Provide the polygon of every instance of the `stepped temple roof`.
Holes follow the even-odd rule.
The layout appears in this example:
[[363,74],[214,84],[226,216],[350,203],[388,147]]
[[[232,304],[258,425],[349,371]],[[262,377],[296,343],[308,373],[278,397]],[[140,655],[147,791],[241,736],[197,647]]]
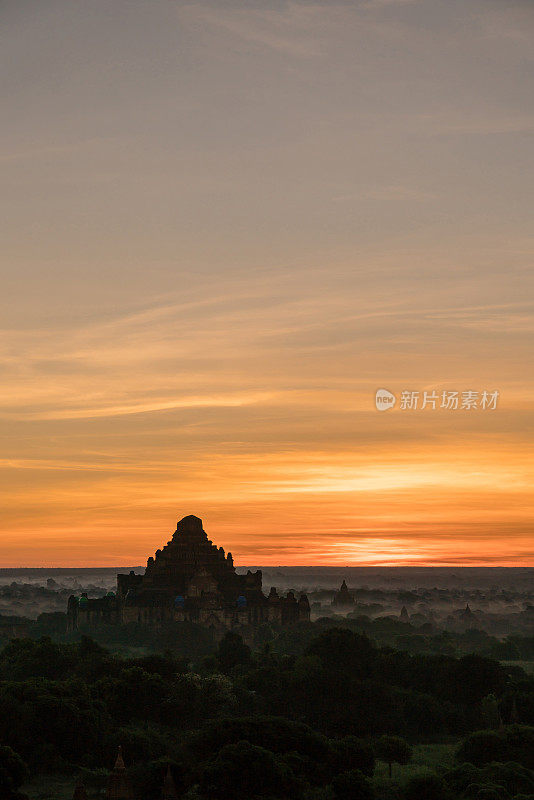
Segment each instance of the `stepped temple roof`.
[[[158,602],[157,596],[159,593],[161,602],[165,602],[164,597],[172,594],[176,599],[186,596],[190,598],[220,594],[234,600],[236,593],[244,589],[247,582],[245,577],[236,573],[231,552],[225,555],[224,549],[215,545],[207,536],[200,518],[190,515],[180,520],[171,540],[160,550],[156,551],[155,556],[149,558],[144,576],[120,576],[128,595],[127,600],[135,598],[135,602],[143,602],[143,596],[151,602]],[[261,590],[261,572],[253,583]],[[135,582],[127,578],[136,577]]]
[[309,621],[310,614],[309,602],[304,594],[297,600],[292,592],[281,598],[274,588],[268,598],[262,592],[262,570],[237,574],[231,553],[216,545],[208,538],[200,518],[190,514],[180,520],[171,538],[164,547],[148,558],[145,574],[117,574],[117,593],[108,593],[104,598],[69,597],[67,616],[68,630],[90,629],[100,625],[148,625],[156,627],[170,623],[193,622],[220,633],[224,630],[255,628],[267,622],[285,625],[300,621]]

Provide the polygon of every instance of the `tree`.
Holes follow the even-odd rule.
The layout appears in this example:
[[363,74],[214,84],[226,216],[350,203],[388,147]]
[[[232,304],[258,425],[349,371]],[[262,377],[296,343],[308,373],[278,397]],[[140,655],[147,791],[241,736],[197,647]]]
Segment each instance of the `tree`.
[[358,770],[352,770],[338,774],[332,781],[332,787],[336,800],[373,800],[374,794],[371,782]]
[[516,762],[530,769],[534,769],[534,727],[513,725],[498,731],[489,730],[477,731],[466,738],[461,744],[456,753],[456,759],[461,762],[467,762],[480,766],[494,762],[506,762],[511,761]]
[[412,750],[409,744],[401,737],[385,735],[378,739],[374,748],[378,758],[387,763],[389,768],[389,777],[391,780],[392,774],[392,763],[396,763],[402,765],[408,764],[412,757]]
[[243,641],[242,636],[234,632],[228,631],[219,644],[217,656],[221,668],[224,672],[228,672],[237,665],[246,664],[250,662],[251,653],[250,649]]
[[264,797],[273,798],[298,797],[300,794],[298,785],[292,770],[271,752],[246,741],[242,741],[222,748],[215,759],[206,765],[201,776],[200,786],[201,794],[213,800],[251,800]]
[[488,729],[498,729],[501,722],[500,710],[498,700],[493,693],[482,699],[481,705],[482,717],[484,721],[485,725]]
[[492,730],[482,730],[474,733],[467,737],[460,745],[456,752],[456,760],[461,763],[468,763],[480,766],[486,763],[507,760],[503,758],[503,742],[499,732]]
[[328,783],[331,777],[347,767],[343,764],[340,768],[337,761],[331,762],[331,756],[335,757],[330,747],[331,741],[304,724],[279,717],[258,716],[252,717],[224,718],[212,720],[199,730],[192,733],[188,739],[187,747],[194,761],[201,762],[211,761],[225,746],[244,741],[282,757],[290,753],[300,756],[309,764],[313,764],[313,769],[308,770],[310,783]]
[[306,651],[308,655],[317,656],[321,661],[324,668],[333,674],[350,677],[350,679],[366,677],[370,672],[377,653],[367,637],[343,628],[332,628],[320,635],[312,641]]
[[66,675],[71,673],[76,662],[75,654],[66,647],[53,642],[49,637],[44,637],[37,641],[29,639],[13,639],[0,654],[0,678],[7,680],[27,680],[38,677],[47,678],[53,680],[60,680]]
[[479,768],[466,763],[444,775],[445,782],[453,792],[454,796],[462,796],[478,798],[481,791],[497,790],[500,796],[516,798],[517,794],[534,795],[534,772],[514,762],[502,763],[494,762]]
[[149,800],[161,800],[162,796],[162,787],[164,783],[167,772],[170,771],[171,779],[174,784],[177,791],[181,796],[185,787],[184,780],[184,772],[183,765],[179,764],[174,761],[170,762],[167,758],[162,758],[157,760],[147,762],[143,761],[136,764],[128,770],[131,781],[137,790],[137,796]]
[[445,694],[454,702],[471,706],[478,703],[489,694],[500,696],[506,683],[506,673],[503,667],[496,662],[478,655],[470,654],[451,662],[443,687]]
[[486,784],[482,785],[475,785],[467,787],[468,796],[477,800],[508,800],[510,796],[503,788],[504,787],[497,785]]
[[373,752],[369,745],[354,736],[348,736],[341,739],[335,739],[331,740],[331,748],[330,761],[336,772],[357,770],[367,777],[372,777],[375,765],[375,760]]

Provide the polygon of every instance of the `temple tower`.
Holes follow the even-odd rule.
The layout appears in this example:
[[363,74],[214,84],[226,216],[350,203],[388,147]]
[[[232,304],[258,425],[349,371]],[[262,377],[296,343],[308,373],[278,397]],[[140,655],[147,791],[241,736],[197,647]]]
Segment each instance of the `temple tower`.
[[336,592],[332,601],[332,606],[336,606],[343,607],[347,608],[355,605],[354,597],[349,591],[345,580],[343,580],[340,589]]
[[167,772],[166,774],[162,791],[162,800],[178,800],[178,794],[174,779],[171,770],[170,765],[168,765]]
[[132,788],[128,776],[122,754],[122,747],[119,746],[118,752],[114,768],[109,777],[107,792],[106,796],[107,800],[135,800]]

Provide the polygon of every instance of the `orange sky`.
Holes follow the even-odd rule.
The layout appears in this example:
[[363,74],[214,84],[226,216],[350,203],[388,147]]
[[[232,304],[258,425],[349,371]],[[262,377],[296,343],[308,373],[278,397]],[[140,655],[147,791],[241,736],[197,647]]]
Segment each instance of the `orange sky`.
[[[11,109],[0,136],[5,231],[1,241],[0,348],[0,566],[140,564],[169,538],[179,517],[192,513],[203,518],[208,535],[243,564],[533,565],[532,508],[532,186],[531,163],[534,102],[531,42],[534,10],[529,3],[468,0],[461,8],[435,0],[371,0],[365,3],[154,2],[142,4],[53,0],[45,4],[5,3],[4,106]],[[377,388],[394,391],[500,391],[497,410],[375,410]]]

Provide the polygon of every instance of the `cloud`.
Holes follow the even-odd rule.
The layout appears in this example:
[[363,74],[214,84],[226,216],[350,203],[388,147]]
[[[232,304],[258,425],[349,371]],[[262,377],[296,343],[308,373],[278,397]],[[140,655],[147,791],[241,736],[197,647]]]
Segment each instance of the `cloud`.
[[[110,540],[124,559],[141,558],[161,544],[161,528],[181,508],[207,516],[238,553],[299,558],[307,546],[310,559],[440,559],[526,552],[531,535],[530,466],[531,351],[530,263],[534,252],[529,214],[528,137],[534,126],[530,72],[531,4],[490,0],[284,2],[276,0],[129,3],[119,10],[107,1],[9,3],[2,161],[6,179],[0,343],[0,411],[4,524],[15,547],[18,538],[68,559],[73,538],[89,557],[111,556]],[[494,415],[377,413],[372,398],[380,385],[395,390],[499,388],[502,402]]]
[[[297,404],[315,414],[319,404],[326,402],[344,414],[353,402],[362,403],[362,388],[370,394],[381,381],[398,384],[403,380],[402,365],[393,361],[395,353],[425,338],[441,337],[434,346],[434,354],[441,353],[441,375],[432,357],[418,361],[418,377],[411,376],[412,385],[449,384],[451,379],[447,362],[451,345],[470,335],[473,349],[463,357],[455,356],[455,376],[469,375],[474,351],[483,364],[488,330],[510,339],[530,330],[529,306],[523,302],[473,305],[432,305],[430,296],[411,302],[407,296],[396,296],[395,284],[391,284],[391,296],[378,298],[381,283],[379,274],[376,288],[369,284],[355,305],[352,295],[338,287],[318,293],[312,285],[299,295],[284,295],[277,286],[259,288],[243,285],[238,293],[189,297],[75,325],[45,329],[5,330],[0,332],[0,416],[12,420],[67,420],[259,406],[292,408]],[[509,390],[508,402],[517,402],[517,391],[502,374],[498,377],[501,391]],[[324,386],[319,389],[317,375],[323,374]],[[526,345],[516,342],[518,355]],[[352,370],[346,370],[347,358],[352,362]],[[375,363],[368,362],[371,352]]]
[[54,420],[87,419],[102,417],[113,417],[185,409],[237,408],[258,403],[264,403],[274,397],[274,393],[249,393],[231,394],[219,396],[215,395],[186,397],[174,400],[153,402],[140,401],[129,405],[105,405],[92,408],[85,406],[81,408],[67,408],[60,410],[42,411],[26,412],[25,419]]
[[321,53],[320,38],[320,28],[324,21],[324,10],[320,5],[289,3],[286,7],[279,8],[263,5],[258,8],[215,5],[191,4],[181,8],[180,13],[181,19],[190,24],[204,28],[212,28],[225,33],[237,40],[252,46],[299,58],[313,58]]

